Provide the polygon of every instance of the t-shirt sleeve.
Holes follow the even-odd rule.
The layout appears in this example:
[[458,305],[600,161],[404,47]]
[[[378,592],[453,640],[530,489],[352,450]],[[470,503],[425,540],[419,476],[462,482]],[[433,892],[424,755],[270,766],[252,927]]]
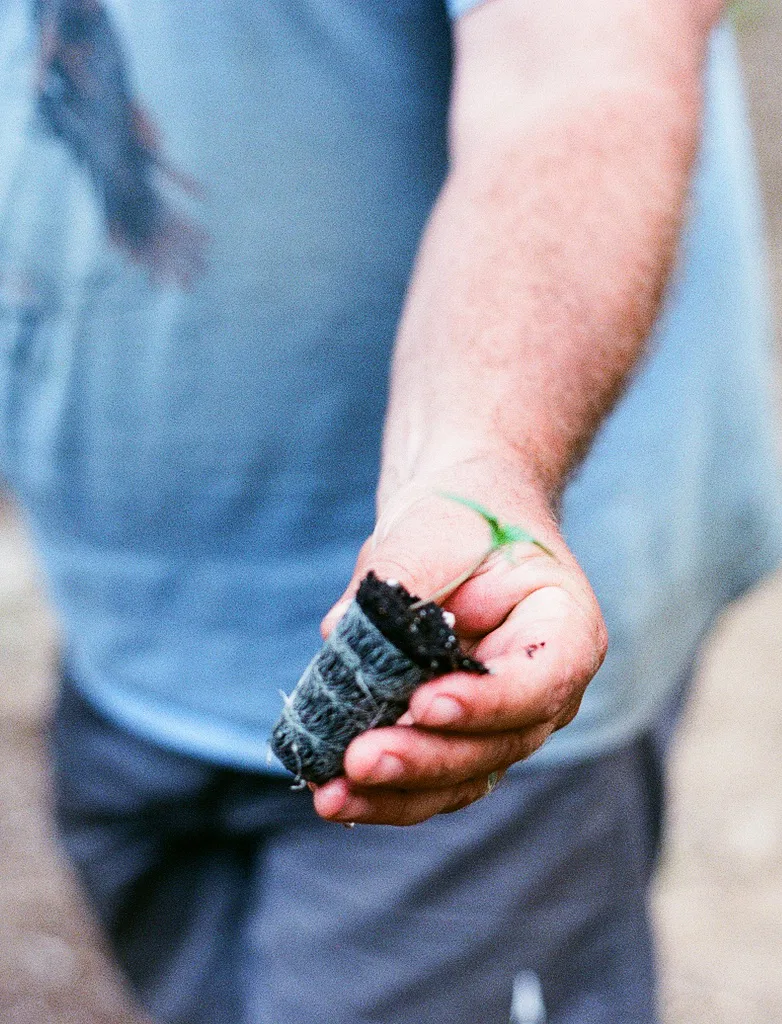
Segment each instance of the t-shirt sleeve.
[[454,20],[480,4],[485,2],[485,0],[445,0],[449,15]]

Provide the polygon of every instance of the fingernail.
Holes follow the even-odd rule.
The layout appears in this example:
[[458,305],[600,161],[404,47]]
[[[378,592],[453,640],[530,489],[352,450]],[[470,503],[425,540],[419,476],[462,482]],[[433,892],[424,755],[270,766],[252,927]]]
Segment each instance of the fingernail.
[[401,777],[405,771],[405,766],[400,758],[392,754],[384,753],[380,757],[370,769],[368,772],[364,772],[362,777],[366,781],[370,781],[378,783],[383,783],[393,781]]
[[443,695],[436,697],[420,711],[412,706],[411,711],[416,722],[423,725],[432,726],[453,724],[459,721],[463,716],[463,707],[458,701],[451,697]]
[[349,799],[349,793],[344,780],[340,780],[319,787],[315,795],[315,802],[318,813],[326,817],[333,817],[341,813]]

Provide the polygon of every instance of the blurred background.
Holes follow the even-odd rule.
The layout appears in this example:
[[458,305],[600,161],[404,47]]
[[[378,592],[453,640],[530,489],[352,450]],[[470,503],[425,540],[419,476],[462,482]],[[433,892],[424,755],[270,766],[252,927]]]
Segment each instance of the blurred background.
[[[695,693],[679,735],[671,768],[671,804],[667,847],[654,899],[662,964],[664,1024],[781,1024],[782,1012],[782,574],[735,606],[721,621],[705,653]],[[36,580],[34,566],[12,504],[0,494],[0,1022],[13,1024],[141,1024],[124,993],[55,848],[48,811],[43,732],[49,702],[56,637]],[[777,322],[782,325],[782,0],[751,0],[733,7],[739,34],[765,199]]]

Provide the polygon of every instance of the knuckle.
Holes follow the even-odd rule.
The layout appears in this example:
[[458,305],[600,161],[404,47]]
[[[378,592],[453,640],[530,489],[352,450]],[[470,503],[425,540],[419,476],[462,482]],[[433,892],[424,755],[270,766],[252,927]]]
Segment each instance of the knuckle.
[[549,720],[557,718],[564,707],[568,705],[573,698],[574,678],[570,673],[560,673],[550,680],[543,704],[543,715]]
[[440,814],[447,814],[454,813],[461,810],[480,799],[486,793],[486,783],[484,779],[480,782],[473,781],[457,788],[453,790],[451,795],[439,811]]
[[545,723],[527,736],[526,749],[520,760],[523,760],[530,756],[540,748],[553,732],[554,728],[549,723]]
[[419,775],[430,785],[437,786],[443,786],[455,781],[454,777],[457,772],[462,771],[473,756],[474,752],[469,741],[461,744],[457,741],[445,744],[430,752],[427,761]]
[[595,631],[594,648],[596,663],[593,673],[596,672],[604,660],[608,651],[609,641],[609,637],[606,623],[598,608],[597,610],[597,620],[595,626]]
[[582,595],[580,600],[571,597],[571,628],[575,627],[576,635],[579,639],[577,646],[582,652],[585,673],[591,678],[602,663],[608,650],[609,639],[606,624],[600,606],[592,590]]
[[524,734],[521,742],[514,762],[524,760],[531,756],[543,743],[548,737],[552,731],[550,724],[544,723],[543,725]]
[[381,820],[376,823],[387,825],[402,827],[418,824],[429,816],[426,812],[421,810],[420,803],[417,799],[404,799],[394,800],[391,806],[387,805]]
[[534,729],[527,729],[514,734],[507,745],[502,757],[498,762],[498,766],[505,769],[518,762],[524,760],[536,751],[551,731],[549,726],[545,725]]
[[583,695],[583,693],[577,695],[562,711],[555,724],[555,731],[565,727],[575,718],[580,708]]
[[504,768],[514,763],[525,755],[525,741],[523,732],[512,732],[496,738],[490,771],[499,766]]
[[585,672],[590,679],[601,665],[608,651],[609,639],[606,623],[596,599],[593,595],[585,612],[587,628],[584,640],[585,648]]

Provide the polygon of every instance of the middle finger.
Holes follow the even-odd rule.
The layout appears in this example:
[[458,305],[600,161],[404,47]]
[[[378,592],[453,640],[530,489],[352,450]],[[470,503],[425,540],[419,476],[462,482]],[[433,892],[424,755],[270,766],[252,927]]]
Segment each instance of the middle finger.
[[507,766],[528,756],[543,743],[551,731],[551,724],[543,723],[528,729],[477,735],[435,731],[411,726],[373,729],[356,738],[349,746],[344,759],[345,774],[350,781],[362,786],[396,786],[417,789],[454,785]]

